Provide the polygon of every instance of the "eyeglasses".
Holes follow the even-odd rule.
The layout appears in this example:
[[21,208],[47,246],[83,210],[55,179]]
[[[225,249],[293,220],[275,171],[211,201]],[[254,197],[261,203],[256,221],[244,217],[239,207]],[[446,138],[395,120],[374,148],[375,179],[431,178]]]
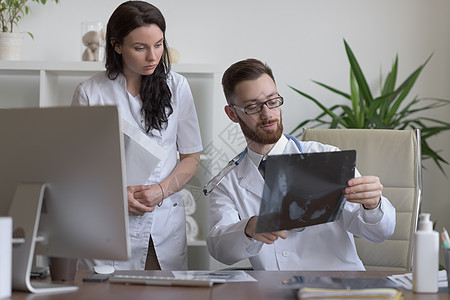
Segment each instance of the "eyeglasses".
[[263,102],[251,104],[243,108],[231,104],[228,106],[233,107],[242,111],[248,115],[254,114],[258,113],[262,111],[264,105],[265,105],[270,109],[276,108],[281,106],[284,102],[284,98],[279,95],[277,97],[269,99]]

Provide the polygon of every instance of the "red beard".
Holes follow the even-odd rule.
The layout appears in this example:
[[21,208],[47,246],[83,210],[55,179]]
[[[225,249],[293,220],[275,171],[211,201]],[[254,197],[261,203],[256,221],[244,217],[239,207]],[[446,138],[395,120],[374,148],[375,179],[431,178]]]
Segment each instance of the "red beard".
[[[259,122],[256,127],[256,130],[253,130],[245,124],[245,122],[238,116],[237,116],[239,120],[239,124],[244,135],[250,140],[256,143],[264,145],[269,144],[275,144],[280,138],[283,132],[282,118],[280,113],[280,119],[272,120],[268,122]],[[278,124],[275,130],[269,132],[264,130],[260,129],[261,126],[276,123]]]

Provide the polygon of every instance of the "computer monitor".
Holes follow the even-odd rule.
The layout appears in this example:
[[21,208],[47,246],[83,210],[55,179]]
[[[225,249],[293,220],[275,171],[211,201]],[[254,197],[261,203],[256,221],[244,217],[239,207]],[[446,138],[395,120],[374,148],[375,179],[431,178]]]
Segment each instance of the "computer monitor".
[[13,288],[35,292],[49,292],[57,290],[47,287],[39,287],[29,280],[34,252],[52,257],[90,258],[125,260],[129,258],[130,252],[128,229],[128,208],[126,192],[123,146],[123,138],[120,115],[116,107],[73,107],[27,108],[0,110],[0,215],[9,215],[13,216],[14,238],[22,238],[22,242],[13,246]]

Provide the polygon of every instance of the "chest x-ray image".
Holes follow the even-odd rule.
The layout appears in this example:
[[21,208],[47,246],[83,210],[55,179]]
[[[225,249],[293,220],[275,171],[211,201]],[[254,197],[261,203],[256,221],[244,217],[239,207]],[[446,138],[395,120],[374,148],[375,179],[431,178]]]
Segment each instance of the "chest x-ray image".
[[342,211],[345,202],[344,193],[348,180],[354,177],[356,161],[356,150],[314,153],[288,154],[268,156],[266,166],[264,190],[256,229],[257,233],[300,228],[334,221],[338,219]]

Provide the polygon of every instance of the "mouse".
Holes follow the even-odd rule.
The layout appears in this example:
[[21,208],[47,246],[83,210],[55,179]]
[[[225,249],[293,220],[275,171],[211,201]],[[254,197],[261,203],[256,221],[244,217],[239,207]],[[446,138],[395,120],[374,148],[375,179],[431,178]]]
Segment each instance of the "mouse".
[[107,265],[97,265],[93,267],[95,272],[99,274],[110,274],[114,273],[115,269],[113,266]]

